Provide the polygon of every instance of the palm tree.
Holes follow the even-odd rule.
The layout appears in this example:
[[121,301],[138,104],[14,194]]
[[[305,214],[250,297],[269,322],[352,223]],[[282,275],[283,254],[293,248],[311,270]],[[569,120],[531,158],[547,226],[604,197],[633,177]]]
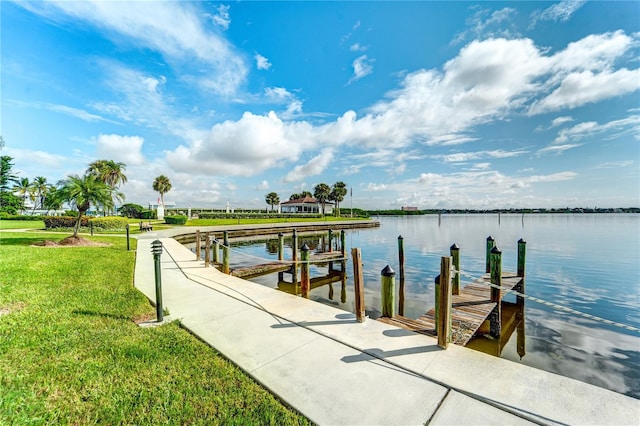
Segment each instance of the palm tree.
[[120,184],[123,184],[127,182],[127,178],[124,172],[126,169],[126,164],[120,162],[116,162],[112,160],[97,160],[91,163],[90,163],[87,169],[87,173],[95,176],[99,180],[108,185],[111,189],[111,196],[112,204],[114,204],[114,198],[122,202],[124,201],[124,194],[116,191]]
[[172,187],[170,180],[165,175],[161,175],[156,177],[153,183],[153,189],[158,192],[159,192],[161,200],[162,205],[164,208],[164,194],[170,191]]
[[336,210],[335,215],[339,217],[340,215],[340,202],[342,202],[347,193],[346,185],[343,181],[338,181],[332,186],[331,192],[329,196],[329,200],[335,201],[336,205]]
[[321,203],[322,207],[322,214],[324,217],[325,211],[325,204],[329,197],[331,190],[328,185],[324,183],[320,183],[314,187],[314,197]]
[[14,191],[18,193],[18,194],[22,199],[22,209],[24,215],[25,204],[27,196],[30,196],[32,189],[31,183],[27,177],[24,177],[19,180],[13,188]]
[[74,229],[73,237],[77,237],[82,217],[86,212],[90,208],[91,204],[108,206],[112,205],[111,193],[109,185],[96,178],[94,174],[85,174],[84,176],[72,175],[61,181],[61,186],[58,190],[59,200],[65,201],[79,210]]
[[49,185],[47,190],[46,195],[43,200],[42,208],[46,210],[48,215],[50,210],[61,210],[63,202],[60,198],[59,190],[53,185]]
[[38,206],[39,205],[42,209],[44,205],[44,198],[49,188],[46,177],[38,176],[34,180],[31,184],[33,192],[35,193],[35,200],[33,208],[32,213],[33,214]]
[[271,206],[271,210],[273,213],[273,206],[279,204],[280,202],[278,194],[274,192],[271,192],[266,195],[265,200],[267,204]]

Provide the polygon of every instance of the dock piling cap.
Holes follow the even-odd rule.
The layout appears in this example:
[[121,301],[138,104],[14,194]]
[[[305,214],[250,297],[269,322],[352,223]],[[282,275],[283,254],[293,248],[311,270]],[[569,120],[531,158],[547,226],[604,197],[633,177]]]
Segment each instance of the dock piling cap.
[[459,246],[458,245],[454,243],[451,247],[450,245],[450,250],[459,250]]
[[310,250],[309,246],[305,243],[301,248],[302,251],[308,251]]
[[491,249],[490,253],[495,254],[500,254],[503,252],[497,247],[499,246],[495,246]]
[[395,276],[395,272],[389,265],[385,265],[387,266],[381,271],[381,275],[383,276],[390,277]]

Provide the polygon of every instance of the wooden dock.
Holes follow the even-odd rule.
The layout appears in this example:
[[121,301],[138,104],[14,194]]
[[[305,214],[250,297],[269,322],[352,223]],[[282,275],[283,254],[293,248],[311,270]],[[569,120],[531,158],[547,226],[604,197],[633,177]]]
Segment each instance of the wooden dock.
[[[272,262],[232,269],[230,274],[237,277],[246,279],[277,272],[284,272],[291,271],[293,266],[292,261],[276,261]],[[315,253],[310,256],[310,264],[317,264],[340,261],[344,259],[345,255],[339,251],[333,251],[329,252]]]
[[[490,274],[486,273],[478,280],[460,289],[459,294],[452,296],[452,331],[451,342],[463,346],[471,340],[482,327],[482,332],[489,332],[486,322],[489,322],[489,318],[496,308],[498,303],[491,301]],[[379,318],[378,321],[430,336],[436,336],[435,315],[435,307],[415,320],[400,315]],[[503,272],[502,277],[502,296],[509,290],[521,291],[524,279],[515,273]]]

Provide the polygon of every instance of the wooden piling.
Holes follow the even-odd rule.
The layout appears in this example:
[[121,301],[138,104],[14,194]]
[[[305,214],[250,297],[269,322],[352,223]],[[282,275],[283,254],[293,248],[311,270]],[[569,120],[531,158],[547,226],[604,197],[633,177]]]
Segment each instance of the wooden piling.
[[[341,252],[344,259],[346,252],[346,234],[344,230],[341,230],[340,234],[340,238]],[[346,270],[343,266],[343,271],[347,271]]]
[[404,309],[405,287],[405,281],[404,266],[405,262],[404,255],[404,240],[401,234],[398,238],[398,245],[399,267],[399,297],[398,310],[399,315],[404,316]]
[[200,231],[198,230],[196,230],[195,237],[196,239],[195,244],[196,260],[200,261],[201,251],[201,240]]
[[488,273],[490,272],[490,255],[491,251],[495,246],[495,241],[493,237],[489,236],[486,240],[486,268],[485,272]]
[[293,229],[292,236],[292,261],[296,262],[297,261],[298,241],[298,237],[296,229]]
[[224,230],[226,231],[223,231],[223,243],[225,246],[229,246],[229,238],[228,231]]
[[278,260],[281,261],[284,259],[284,237],[283,233],[279,233],[278,236]]
[[[521,238],[518,242],[517,270],[517,275],[522,278],[521,284],[517,290],[524,295],[526,293],[525,278],[525,274],[526,266],[525,268],[526,260],[526,241]],[[524,306],[524,297],[520,296],[516,296],[516,304]]]
[[310,249],[306,243],[301,247],[301,293],[302,297],[307,298],[309,297],[310,281],[310,275],[309,271],[310,267],[309,259],[310,255]]
[[355,303],[355,311],[357,322],[364,322],[365,316],[364,291],[364,283],[361,252],[360,248],[352,248],[351,251],[353,263],[354,277]]
[[490,316],[490,336],[498,338],[501,334],[501,320],[502,316],[501,301],[501,289],[499,288],[502,284],[502,261],[501,257],[502,253],[500,249],[496,246],[492,248],[490,255],[490,278],[491,284],[499,287],[497,288],[493,286],[491,288],[491,301],[497,303],[493,313]]
[[328,250],[329,252],[333,251],[332,245],[333,237],[333,233],[331,229],[329,229],[328,232]]
[[450,248],[450,253],[452,260],[453,266],[455,270],[453,277],[452,284],[452,295],[459,295],[460,277],[460,250],[458,246],[454,243]]
[[226,274],[230,274],[230,248],[228,244],[224,244],[223,247],[223,255],[222,272]]
[[220,260],[219,257],[220,244],[218,239],[216,238],[214,238],[213,245],[213,262],[217,264],[221,262],[218,261]]
[[209,232],[206,232],[205,237],[205,247],[204,266],[209,268],[210,264],[210,259],[211,241],[211,237]]
[[395,272],[388,264],[381,272],[381,316],[384,317],[393,318],[395,313]]
[[438,342],[438,346],[444,349],[447,349],[450,340],[451,330],[451,306],[452,302],[451,293],[451,273],[451,258],[446,256],[441,258],[441,265],[439,291],[439,299],[438,303],[439,307],[439,317],[437,318],[436,329]]

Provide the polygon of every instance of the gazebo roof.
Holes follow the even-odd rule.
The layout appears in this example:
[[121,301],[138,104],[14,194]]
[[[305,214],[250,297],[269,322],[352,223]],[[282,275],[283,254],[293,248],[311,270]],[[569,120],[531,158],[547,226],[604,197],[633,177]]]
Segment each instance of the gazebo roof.
[[314,198],[309,196],[304,196],[306,197],[285,201],[287,202],[282,202],[281,205],[290,204],[317,204],[318,200]]

